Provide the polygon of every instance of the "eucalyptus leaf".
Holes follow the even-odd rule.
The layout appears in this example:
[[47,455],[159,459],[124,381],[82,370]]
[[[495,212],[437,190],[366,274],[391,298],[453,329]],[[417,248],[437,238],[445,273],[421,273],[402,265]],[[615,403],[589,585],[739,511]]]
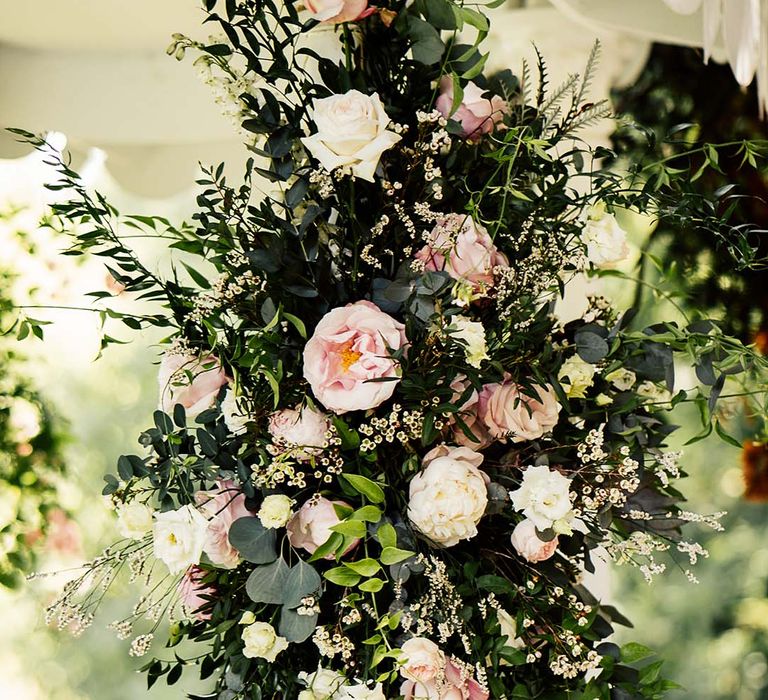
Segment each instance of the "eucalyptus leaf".
[[283,604],[286,597],[286,583],[290,570],[281,557],[271,564],[256,568],[250,575],[246,582],[246,592],[251,600],[258,603],[277,604]]
[[291,568],[285,582],[284,605],[290,608],[298,607],[301,603],[302,599],[313,594],[320,588],[322,581],[320,576],[315,569],[304,561],[300,559],[298,563]]
[[257,517],[244,517],[235,521],[229,529],[229,542],[240,554],[245,560],[257,564],[265,564],[273,561],[277,558],[276,545],[276,531],[264,527]]

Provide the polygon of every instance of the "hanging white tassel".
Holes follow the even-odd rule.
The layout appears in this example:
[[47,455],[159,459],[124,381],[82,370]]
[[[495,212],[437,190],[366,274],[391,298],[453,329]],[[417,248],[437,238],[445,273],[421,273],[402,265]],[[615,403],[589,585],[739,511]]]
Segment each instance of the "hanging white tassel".
[[701,5],[702,0],[664,0],[665,3],[674,11],[680,14],[688,15],[696,12]]
[[722,0],[704,0],[703,9],[703,37],[704,59],[705,63],[709,62],[719,35],[722,12]]
[[727,0],[723,5],[723,14],[722,25],[727,57],[737,81],[743,86],[747,86],[752,82],[757,68],[760,38],[760,15],[759,0]]

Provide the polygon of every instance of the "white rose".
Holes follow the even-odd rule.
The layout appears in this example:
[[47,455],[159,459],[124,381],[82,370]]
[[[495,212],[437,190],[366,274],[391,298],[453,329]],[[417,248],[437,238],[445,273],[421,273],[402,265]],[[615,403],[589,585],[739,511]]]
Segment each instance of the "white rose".
[[523,649],[526,645],[524,641],[517,636],[517,626],[515,618],[502,609],[497,609],[497,617],[501,630],[501,636],[506,639],[505,646],[515,649]]
[[460,541],[474,537],[477,533],[477,524],[484,514],[487,504],[486,476],[477,468],[483,459],[482,455],[468,448],[440,446],[428,453],[423,462],[424,469],[411,480],[408,514],[410,520],[422,533],[433,541],[447,547],[453,546]]
[[487,345],[484,328],[481,322],[473,321],[466,317],[461,315],[453,317],[447,330],[453,339],[461,341],[465,354],[467,362],[473,367],[480,368],[482,361],[488,359],[487,349]]
[[309,461],[313,455],[319,454],[326,443],[326,434],[330,428],[331,424],[327,415],[320,411],[306,406],[302,408],[290,409],[283,409],[275,413],[270,417],[268,429],[274,440],[280,444],[303,448],[294,451],[293,456],[300,461]]
[[246,626],[241,633],[241,637],[244,643],[243,655],[248,658],[262,658],[270,662],[274,662],[278,654],[289,647],[289,643],[285,638],[278,636],[273,626],[265,622],[255,622]]
[[604,393],[599,393],[595,398],[595,402],[598,406],[602,407],[607,406],[613,403],[613,398],[608,395]]
[[153,539],[154,555],[166,564],[172,574],[178,573],[190,566],[199,563],[206,541],[208,525],[208,520],[191,505],[187,505],[177,510],[155,514],[155,522],[153,528]]
[[610,267],[627,258],[629,254],[626,233],[620,226],[614,216],[606,211],[605,204],[599,203],[589,209],[588,217],[582,232],[582,240],[587,250],[587,259],[596,267]]
[[299,680],[307,685],[307,689],[303,691],[299,694],[299,700],[331,700],[346,684],[346,679],[344,675],[332,670],[319,668],[312,675],[302,671],[298,674]]
[[8,420],[12,438],[19,443],[25,443],[38,436],[42,428],[40,411],[36,405],[24,398],[18,397],[13,399],[10,407]]
[[415,637],[406,641],[401,647],[403,654],[399,671],[404,678],[419,683],[428,683],[436,678],[442,673],[445,666],[445,655],[433,641],[422,637]]
[[225,423],[229,431],[234,435],[238,435],[245,432],[248,423],[252,421],[252,417],[246,412],[242,408],[238,403],[238,399],[233,390],[227,389],[225,396],[221,403],[221,409]]
[[364,683],[360,683],[353,686],[348,686],[342,689],[337,695],[335,700],[387,700],[383,692],[383,687],[381,683],[376,684],[372,689]]
[[577,354],[564,362],[558,374],[558,379],[569,398],[584,398],[587,389],[593,385],[593,378],[596,370],[595,366],[582,360]]
[[510,492],[512,503],[515,510],[520,511],[540,530],[551,528],[563,533],[569,532],[568,523],[573,519],[570,496],[570,488],[571,480],[546,466],[529,466],[524,473],[521,486],[516,490]]
[[118,531],[124,537],[136,540],[142,539],[153,527],[153,522],[154,510],[149,506],[136,500],[132,500],[119,506],[117,511],[118,515]]
[[650,410],[667,410],[671,408],[671,403],[672,393],[668,390],[650,381],[644,381],[637,386],[636,391],[638,396],[648,399],[649,403],[647,407]]
[[354,175],[368,181],[373,181],[375,172],[382,153],[401,140],[401,136],[385,129],[390,122],[377,93],[368,96],[356,90],[351,90],[346,93],[315,100],[313,105],[312,118],[317,130],[315,134],[302,138],[303,144],[328,172],[343,166],[350,167]]
[[636,381],[636,374],[631,370],[624,368],[619,368],[605,375],[605,380],[612,384],[617,389],[620,391],[628,391],[633,387]]
[[275,494],[266,496],[257,514],[262,525],[268,529],[273,529],[284,527],[292,517],[292,510],[293,500],[287,496],[279,494]]

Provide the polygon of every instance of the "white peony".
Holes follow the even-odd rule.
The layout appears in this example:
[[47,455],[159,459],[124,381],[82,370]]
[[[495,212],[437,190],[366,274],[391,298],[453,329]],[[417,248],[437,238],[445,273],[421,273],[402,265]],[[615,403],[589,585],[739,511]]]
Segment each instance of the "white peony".
[[381,682],[377,684],[372,688],[363,683],[359,683],[353,686],[348,686],[340,690],[333,700],[386,700]]
[[481,322],[473,321],[463,315],[453,316],[447,330],[453,339],[461,341],[468,364],[476,368],[480,368],[482,361],[488,359],[487,346],[484,327]]
[[154,519],[154,510],[149,506],[136,500],[131,501],[120,505],[117,510],[118,517],[118,521],[117,525],[119,533],[124,537],[136,540],[142,539],[146,534],[152,530]]
[[628,391],[633,387],[636,381],[636,374],[631,370],[624,368],[619,368],[605,375],[605,380],[612,384],[617,389],[620,391]]
[[223,415],[225,423],[229,431],[234,435],[238,435],[246,432],[247,424],[253,420],[251,416],[239,405],[238,398],[232,389],[227,389],[225,396],[221,403],[221,411]]
[[293,500],[287,496],[280,494],[274,494],[266,496],[257,514],[257,516],[264,527],[268,529],[274,529],[284,527],[292,517],[293,513],[292,508]]
[[496,609],[497,617],[500,627],[500,636],[506,638],[505,646],[510,647],[517,650],[522,649],[526,646],[525,642],[517,635],[517,626],[515,618],[503,609]]
[[423,460],[423,470],[411,480],[408,516],[417,529],[433,541],[446,547],[454,546],[460,541],[474,537],[477,533],[477,524],[484,514],[487,504],[486,476],[478,468],[483,459],[482,455],[466,447],[450,447],[442,445],[429,452]]
[[524,473],[521,485],[517,490],[509,492],[514,509],[521,512],[541,531],[551,528],[563,534],[570,534],[570,523],[573,519],[570,496],[570,488],[571,480],[546,466],[529,466]]
[[301,139],[307,149],[328,172],[340,167],[349,167],[354,175],[372,183],[382,153],[401,140],[401,136],[385,129],[390,122],[377,93],[368,96],[356,90],[351,90],[346,93],[315,100],[313,105],[312,118],[317,130],[315,134]]
[[270,662],[274,662],[278,654],[289,647],[289,643],[284,637],[278,636],[273,626],[269,623],[256,621],[246,626],[241,633],[241,637],[244,643],[243,655],[248,658],[262,658]]
[[179,509],[156,514],[153,529],[153,539],[154,555],[166,564],[172,574],[179,573],[191,565],[199,563],[206,541],[208,526],[208,520],[191,505],[187,505]]
[[302,671],[298,674],[299,680],[306,684],[307,689],[302,691],[299,695],[299,700],[330,700],[337,697],[337,693],[346,685],[346,677],[342,674],[332,670],[319,668],[312,675]]
[[563,363],[557,377],[566,393],[569,398],[584,398],[587,389],[593,385],[593,378],[596,370],[595,366],[581,359],[578,355],[574,355]]
[[597,268],[611,267],[628,257],[629,253],[626,233],[619,225],[614,215],[608,213],[604,203],[599,203],[589,209],[588,217],[582,232],[582,241],[586,247],[588,260]]

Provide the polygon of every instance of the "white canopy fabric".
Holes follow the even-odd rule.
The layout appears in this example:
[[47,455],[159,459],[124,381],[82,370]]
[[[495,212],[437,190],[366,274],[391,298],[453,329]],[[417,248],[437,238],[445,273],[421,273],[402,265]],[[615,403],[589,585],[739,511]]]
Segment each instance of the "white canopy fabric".
[[[106,166],[112,178],[134,194],[155,199],[169,197],[189,189],[198,171],[197,165],[228,161],[234,175],[247,154],[233,125],[221,114],[207,86],[198,77],[190,59],[180,63],[164,53],[173,33],[180,32],[206,41],[209,30],[200,24],[203,14],[198,0],[4,0],[0,36],[0,126],[15,126],[38,132],[57,131],[65,134],[76,165],[83,163],[91,149],[98,148],[106,154]],[[585,32],[572,18],[549,7],[495,10],[490,54],[495,67],[519,69],[522,57],[531,55],[534,41],[546,56],[554,83],[583,66],[592,41],[599,35],[604,45],[604,59],[593,99],[605,98],[611,85],[634,77],[641,67],[648,47],[647,39],[627,39],[627,35],[604,25]],[[0,158],[17,158],[29,152],[5,133],[0,136]],[[642,3],[609,1],[605,4],[627,6],[663,0],[646,0]]]

